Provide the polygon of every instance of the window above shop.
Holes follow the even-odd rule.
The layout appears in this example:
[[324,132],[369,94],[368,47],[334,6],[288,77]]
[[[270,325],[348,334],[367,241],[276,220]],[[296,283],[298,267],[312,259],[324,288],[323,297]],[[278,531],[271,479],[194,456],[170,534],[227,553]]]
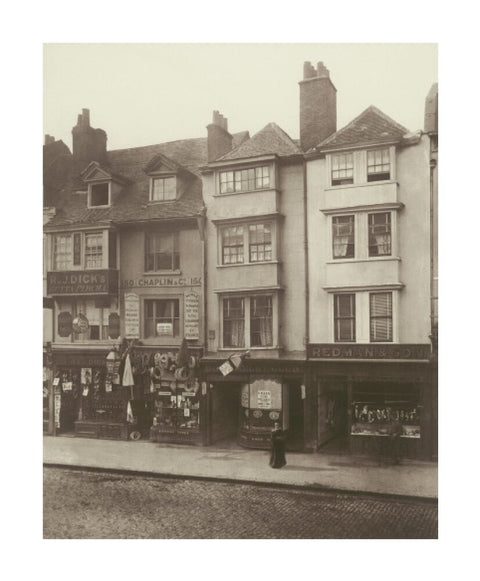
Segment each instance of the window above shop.
[[179,337],[180,331],[180,314],[179,299],[146,299],[144,302],[144,336],[147,340],[149,338],[168,337]]
[[327,164],[329,175],[329,185],[335,187],[355,185],[365,185],[369,183],[390,181],[395,179],[395,148],[393,145],[374,149],[367,149],[327,154]]
[[224,265],[253,264],[257,263],[270,262],[275,259],[274,250],[275,229],[274,222],[267,221],[263,222],[231,224],[224,226],[219,229],[219,264]]
[[105,268],[116,268],[116,237],[114,233],[103,231],[94,231],[92,232],[74,232],[54,234],[51,235],[52,247],[51,262],[52,270],[57,271],[100,269]]
[[223,347],[228,348],[272,347],[276,342],[274,337],[277,324],[274,309],[274,296],[264,294],[241,297],[223,297],[222,305]]
[[145,272],[172,271],[180,270],[179,236],[178,233],[170,233],[147,232],[145,235]]

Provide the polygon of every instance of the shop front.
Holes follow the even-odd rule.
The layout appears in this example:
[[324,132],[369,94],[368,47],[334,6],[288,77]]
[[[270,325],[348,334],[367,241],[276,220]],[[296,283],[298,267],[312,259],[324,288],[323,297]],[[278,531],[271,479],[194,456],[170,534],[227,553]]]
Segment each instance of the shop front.
[[303,362],[245,360],[240,367],[224,376],[219,368],[225,360],[204,358],[201,362],[202,384],[207,393],[208,415],[208,443],[216,444],[238,445],[249,448],[268,449],[274,424],[278,421],[287,434],[287,450],[302,450],[305,444],[304,429],[304,412],[305,402],[304,369]]
[[388,442],[394,432],[400,434],[400,454],[406,458],[430,459],[435,455],[434,447],[436,428],[434,417],[436,387],[432,364],[429,359],[430,347],[426,345],[413,345],[398,347],[382,348],[383,360],[377,358],[380,351],[367,346],[358,346],[347,350],[325,345],[309,345],[308,382],[316,393],[317,403],[317,446],[319,451],[342,451],[354,454],[376,455],[385,453],[389,447]]

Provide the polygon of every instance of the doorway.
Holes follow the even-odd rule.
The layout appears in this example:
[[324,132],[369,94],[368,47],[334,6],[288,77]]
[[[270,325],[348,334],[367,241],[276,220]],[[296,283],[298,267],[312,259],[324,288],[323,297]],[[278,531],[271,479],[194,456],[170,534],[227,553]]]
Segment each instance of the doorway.
[[240,384],[236,383],[219,382],[214,384],[209,394],[210,398],[209,413],[210,437],[210,444],[222,444],[229,447],[236,446],[237,442],[240,393]]

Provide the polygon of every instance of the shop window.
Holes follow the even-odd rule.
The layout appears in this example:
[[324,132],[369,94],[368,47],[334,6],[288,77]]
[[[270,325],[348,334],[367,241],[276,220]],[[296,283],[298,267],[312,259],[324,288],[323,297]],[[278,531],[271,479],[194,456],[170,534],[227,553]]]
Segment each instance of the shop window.
[[370,342],[391,342],[393,338],[392,309],[392,292],[387,292],[383,293],[370,293]]
[[[68,342],[79,343],[91,341],[106,341],[110,339],[109,334],[109,316],[111,311],[110,305],[95,299],[63,299],[57,301],[57,313],[70,313],[73,320],[80,315],[84,315],[88,321],[88,329],[81,333],[73,331],[65,333],[61,328],[62,323],[62,319],[58,320],[57,314],[57,333],[56,342]],[[105,302],[110,303],[107,297]]]
[[270,169],[268,165],[259,167],[230,171],[220,172],[220,194],[246,191],[253,191],[270,187]]
[[226,226],[222,228],[220,232],[221,254],[222,264],[226,265],[268,262],[274,260],[273,251],[274,246],[273,242],[274,232],[273,223],[269,222],[262,222],[245,225],[239,224]]
[[388,148],[383,149],[367,151],[367,181],[369,182],[385,180],[390,180],[390,153]]
[[179,270],[180,266],[180,259],[178,237],[178,233],[146,233],[145,240],[145,271],[166,271]]
[[335,342],[355,342],[355,294],[336,294],[334,297],[334,334]]
[[353,171],[354,167],[353,162],[353,154],[351,153],[345,154],[333,155],[331,159],[332,166],[331,171],[331,186],[353,184]]
[[384,256],[391,255],[391,215],[389,211],[385,213],[376,213],[368,215],[369,243],[369,256]]
[[160,337],[178,337],[180,324],[179,311],[179,299],[157,299],[153,300],[144,300],[145,324],[145,338]]
[[332,217],[333,259],[345,258],[353,258],[355,253],[354,242],[354,218],[353,214],[348,216],[336,216]]
[[170,201],[176,199],[176,177],[165,177],[161,178],[152,178],[151,182],[150,197],[150,201]]
[[89,184],[89,204],[88,202],[89,207],[108,206],[110,205],[110,182],[94,184]]
[[237,348],[250,347],[269,347],[274,345],[274,335],[273,326],[274,322],[273,309],[273,297],[269,295],[256,295],[256,296],[223,298],[223,347]]

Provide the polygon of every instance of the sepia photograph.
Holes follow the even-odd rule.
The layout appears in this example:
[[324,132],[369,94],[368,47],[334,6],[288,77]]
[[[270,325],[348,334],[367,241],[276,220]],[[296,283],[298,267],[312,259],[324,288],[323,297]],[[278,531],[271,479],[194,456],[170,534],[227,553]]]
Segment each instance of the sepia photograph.
[[43,45],[43,537],[47,539],[437,539],[438,535],[438,101],[437,44],[48,44]]

